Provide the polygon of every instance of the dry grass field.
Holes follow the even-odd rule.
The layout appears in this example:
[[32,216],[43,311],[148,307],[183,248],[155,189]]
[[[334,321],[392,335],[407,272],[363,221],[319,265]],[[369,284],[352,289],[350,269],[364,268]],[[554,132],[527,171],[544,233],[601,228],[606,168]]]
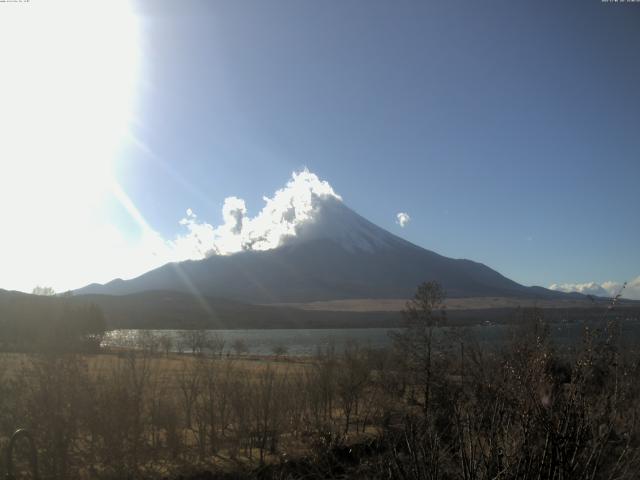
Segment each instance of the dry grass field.
[[[283,455],[298,457],[308,453],[318,431],[344,433],[355,438],[372,431],[373,402],[365,398],[365,389],[370,387],[361,379],[357,389],[339,396],[336,381],[343,376],[338,374],[338,359],[238,356],[209,357],[186,354],[162,354],[136,350],[94,354],[0,354],[0,450],[6,445],[8,433],[20,427],[27,427],[33,432],[41,452],[41,467],[48,478],[87,477],[87,465],[101,473],[101,478],[123,478],[135,471],[137,476],[164,476],[193,468],[235,470],[280,461]],[[346,425],[344,405],[347,405],[349,419]],[[0,476],[7,473],[2,471],[4,462],[0,460]]]
[[[449,298],[443,303],[448,310],[465,310],[507,308],[530,308],[534,307],[541,308],[589,308],[593,306],[593,302],[587,299],[557,299],[551,300],[545,299],[541,300],[530,298],[500,297],[470,297],[466,298]],[[365,299],[353,299],[322,301],[303,303],[281,303],[275,305],[297,308],[304,310],[321,311],[368,312],[401,312],[406,306],[407,301],[402,299]]]

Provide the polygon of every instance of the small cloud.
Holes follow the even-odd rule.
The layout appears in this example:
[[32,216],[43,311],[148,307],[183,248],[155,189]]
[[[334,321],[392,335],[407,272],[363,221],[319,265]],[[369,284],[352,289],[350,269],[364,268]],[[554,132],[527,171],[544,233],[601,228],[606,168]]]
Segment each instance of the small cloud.
[[396,216],[396,223],[402,228],[403,228],[410,222],[411,218],[409,214],[404,212],[399,212]]
[[186,218],[183,218],[179,221],[180,225],[187,225],[191,222],[194,222],[197,217],[197,216],[190,207],[186,211]]

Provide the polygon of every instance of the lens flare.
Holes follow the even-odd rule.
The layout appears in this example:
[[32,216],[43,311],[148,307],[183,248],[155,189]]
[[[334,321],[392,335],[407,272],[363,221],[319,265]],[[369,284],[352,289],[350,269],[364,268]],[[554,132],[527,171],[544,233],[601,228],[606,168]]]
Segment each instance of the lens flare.
[[[113,161],[129,129],[134,113],[135,88],[139,72],[138,22],[130,4],[123,0],[98,1],[63,0],[54,2],[6,3],[0,16],[0,57],[3,63],[2,84],[0,90],[0,161],[2,180],[0,191],[0,215],[7,227],[2,236],[0,259],[3,263],[3,278],[11,278],[11,283],[27,287],[45,279],[39,273],[58,269],[58,278],[64,274],[64,262],[71,258],[82,258],[84,249],[89,248],[88,236],[104,235],[104,225],[96,221],[96,217],[113,184],[112,171]],[[29,252],[29,264],[38,266],[38,272],[25,268],[25,259],[15,252]]]

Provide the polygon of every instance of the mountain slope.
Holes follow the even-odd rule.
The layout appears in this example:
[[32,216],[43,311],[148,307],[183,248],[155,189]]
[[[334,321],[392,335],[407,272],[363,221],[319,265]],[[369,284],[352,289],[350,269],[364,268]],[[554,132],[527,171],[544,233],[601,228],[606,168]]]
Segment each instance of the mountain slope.
[[93,284],[76,291],[77,295],[91,293],[121,295],[154,290],[172,290],[206,296],[222,297],[250,303],[304,302],[324,300],[356,298],[408,298],[422,281],[435,280],[442,284],[450,297],[478,297],[487,296],[556,298],[567,295],[537,287],[524,287],[482,264],[468,260],[448,258],[410,243],[375,225],[354,212],[336,198],[326,197],[319,202],[312,219],[299,226],[296,235],[288,238],[279,248],[262,251],[246,251],[226,256],[214,255],[202,260],[168,264],[128,281],[118,279],[103,285]]

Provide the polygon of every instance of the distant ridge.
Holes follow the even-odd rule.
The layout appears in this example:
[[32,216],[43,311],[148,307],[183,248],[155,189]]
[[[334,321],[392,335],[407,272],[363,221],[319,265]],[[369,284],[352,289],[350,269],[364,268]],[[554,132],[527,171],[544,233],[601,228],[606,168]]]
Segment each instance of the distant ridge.
[[[212,297],[198,297],[188,293],[172,291],[150,291],[125,295],[111,295],[93,294],[60,297],[42,296],[0,290],[0,324],[9,315],[39,307],[43,313],[55,309],[64,303],[79,305],[97,305],[103,312],[109,329],[129,328],[140,329],[288,329],[361,328],[389,328],[401,326],[403,318],[400,312],[403,305],[401,300],[372,301],[368,306],[361,301],[338,301],[320,302],[309,305],[298,304],[288,305],[254,305]],[[570,321],[601,320],[609,302],[603,301],[592,303],[586,299],[574,300],[541,301],[512,298],[479,297],[452,299],[448,300],[447,317],[451,325],[476,325],[482,323],[516,323],[522,318],[519,306],[526,308],[536,304],[544,308],[544,318],[550,321]],[[625,318],[640,318],[640,302],[623,301],[613,314]],[[38,321],[46,322],[44,317]]]

